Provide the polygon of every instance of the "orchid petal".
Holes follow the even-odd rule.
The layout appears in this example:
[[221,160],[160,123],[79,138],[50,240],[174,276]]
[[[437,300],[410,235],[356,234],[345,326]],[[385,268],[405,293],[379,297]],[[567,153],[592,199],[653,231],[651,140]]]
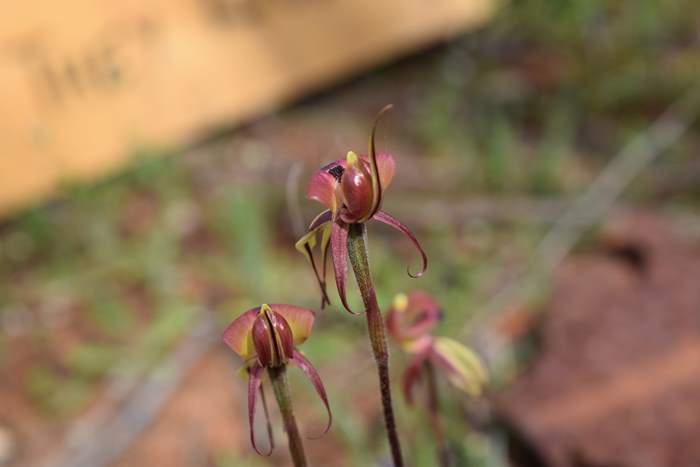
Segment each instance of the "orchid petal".
[[[317,216],[311,223],[306,234],[296,242],[295,248],[307,258],[311,265],[322,295],[321,308],[322,310],[326,304],[330,304],[326,289],[326,284],[325,279],[326,275],[325,271],[326,267],[325,263],[326,259],[328,239],[330,232],[330,226],[326,225],[332,220],[332,214],[330,210],[326,210]],[[322,265],[323,273],[319,273],[312,251],[316,244],[317,232],[322,229],[322,235],[321,245],[322,253]]]
[[332,212],[329,210],[327,210],[322,212],[313,219],[308,228],[308,232],[316,231],[332,220]]
[[428,259],[426,254],[419,242],[412,232],[402,223],[384,211],[378,211],[374,216],[375,219],[392,227],[398,230],[411,240],[411,241],[418,250],[422,259],[422,270],[417,274],[412,274],[408,268],[407,272],[410,277],[415,278],[422,276],[427,268]]
[[254,322],[261,308],[257,307],[243,313],[235,319],[228,325],[223,334],[222,339],[233,351],[244,359],[247,359],[254,354],[254,348],[251,337],[251,333]]
[[432,357],[436,364],[446,370],[449,381],[458,388],[473,396],[478,396],[488,379],[487,371],[482,364],[478,356],[471,350],[459,342],[449,338],[443,337],[437,337],[432,350]]
[[270,418],[268,407],[264,390],[264,385],[260,384],[259,390],[265,418],[268,437],[270,445],[270,451],[274,450],[275,445],[273,432],[271,423]]
[[421,352],[413,357],[410,362],[403,375],[402,382],[402,386],[404,397],[408,405],[413,405],[413,389],[416,383],[420,380],[422,367],[430,352]]
[[285,304],[270,304],[271,309],[281,315],[290,327],[293,339],[295,345],[299,345],[306,341],[311,332],[315,318],[315,314],[312,310]]
[[380,118],[394,106],[390,104],[381,109],[375,118],[369,141],[369,152],[368,156],[370,164],[373,198],[372,208],[367,219],[369,219],[378,211],[381,206],[382,196],[382,183],[379,171],[376,152],[375,137],[377,125]]
[[400,342],[403,346],[413,347],[412,342],[428,334],[439,322],[441,315],[441,311],[439,305],[431,296],[424,292],[420,291],[415,291],[408,296],[401,294],[397,295],[394,299],[393,305],[387,313],[387,326],[389,331],[393,338]]
[[[396,163],[392,154],[382,153],[377,154],[377,172],[379,172],[379,179],[382,189],[382,193],[386,191],[394,177],[394,173],[396,170]],[[367,168],[369,170],[371,170],[371,165],[367,156],[362,155],[360,158]]]
[[[326,293],[325,281],[327,269],[327,262],[330,245],[331,226],[327,225],[322,231],[321,248],[322,253],[321,258],[321,274],[323,285],[323,291],[325,295],[325,300],[327,304],[330,304],[330,301]],[[321,307],[323,309],[323,303]]]
[[249,422],[250,438],[253,448],[259,455],[268,456],[272,453],[272,442],[270,449],[267,453],[262,453],[258,448],[256,443],[254,425],[256,406],[256,398],[258,391],[261,387],[263,367],[259,365],[254,365],[249,370],[248,397],[248,410]]
[[312,384],[325,406],[328,417],[328,422],[321,436],[327,433],[331,426],[332,422],[332,414],[323,384],[316,370],[304,355],[299,352],[296,349],[290,362],[299,367]]
[[389,154],[385,153],[381,153],[377,155],[376,161],[377,159],[378,172],[381,184],[382,190],[386,191],[390,184],[393,179],[395,171],[395,161],[393,157]]
[[323,266],[323,272],[319,274],[317,267],[312,254],[311,249],[312,247],[308,244],[304,245],[305,250],[305,254],[310,261],[313,271],[318,283],[321,294],[321,303],[320,307],[322,310],[325,306],[331,304],[327,293],[325,278],[326,277],[325,270],[325,252],[323,258],[324,263]]
[[[385,192],[392,182],[395,172],[395,160],[389,153],[379,153],[376,157],[380,182],[382,190],[382,192]],[[362,155],[359,157],[368,170],[371,170],[371,165],[369,159],[366,155]]]
[[354,314],[358,314],[351,310],[347,303],[346,294],[347,268],[347,243],[349,230],[348,225],[339,220],[332,224],[331,231],[331,251],[335,274],[337,290],[342,303],[346,310]]
[[324,167],[315,172],[309,182],[307,190],[307,198],[314,200],[319,202],[334,212],[338,209],[338,205],[336,197],[336,190],[338,183],[334,176],[329,173]]

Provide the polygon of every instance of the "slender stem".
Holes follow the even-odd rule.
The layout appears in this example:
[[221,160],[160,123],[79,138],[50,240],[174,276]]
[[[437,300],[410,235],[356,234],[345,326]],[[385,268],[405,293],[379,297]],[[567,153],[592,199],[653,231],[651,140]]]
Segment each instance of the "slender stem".
[[384,324],[374,288],[370,274],[366,240],[366,229],[364,224],[351,224],[349,228],[348,247],[348,253],[366,311],[367,325],[372,348],[378,371],[383,413],[393,460],[395,467],[403,467],[403,460],[395,420],[392,403],[389,373],[389,353]]
[[427,384],[427,400],[430,423],[435,437],[436,445],[436,451],[439,464],[442,467],[448,467],[451,465],[450,458],[449,447],[446,441],[443,427],[441,422],[439,400],[437,385],[433,364],[428,359],[424,364],[424,372],[426,376]]
[[307,465],[302,441],[293,411],[289,386],[286,374],[286,366],[282,366],[267,369],[272,384],[274,393],[282,416],[289,443],[289,448],[293,461],[295,467],[306,467]]

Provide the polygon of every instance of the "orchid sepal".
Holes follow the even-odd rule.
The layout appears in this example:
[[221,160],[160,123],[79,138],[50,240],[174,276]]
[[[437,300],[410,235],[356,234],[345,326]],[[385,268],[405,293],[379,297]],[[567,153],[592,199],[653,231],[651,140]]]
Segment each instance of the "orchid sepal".
[[[249,380],[248,381],[248,412],[250,439],[252,446],[256,453],[262,456],[270,456],[274,447],[274,441],[270,438],[270,448],[268,452],[264,453],[259,450],[256,442],[254,426],[256,407],[256,400],[258,392],[262,389],[262,375],[264,369],[262,365],[256,363],[248,369]],[[266,416],[267,414],[267,410],[265,410]],[[271,429],[268,433],[271,434]]]
[[[311,265],[321,293],[321,310],[331,303],[327,293],[326,282],[326,269],[328,250],[330,243],[330,237],[332,213],[329,209],[319,214],[310,224],[305,235],[300,238],[295,244],[295,248],[306,257]],[[313,250],[317,243],[317,236],[320,231],[321,235],[321,268],[320,272],[314,258]]]
[[421,270],[416,274],[411,273],[410,268],[407,268],[407,273],[410,277],[415,278],[421,277],[427,269],[428,265],[428,260],[427,255],[420,243],[410,229],[391,215],[383,211],[379,211],[374,215],[374,219],[386,224],[402,233],[411,241],[418,251],[421,257],[422,263]]
[[433,361],[444,370],[450,383],[454,386],[473,397],[481,395],[484,386],[488,380],[488,373],[477,355],[471,350],[456,340],[445,337],[436,337],[432,351]]
[[373,196],[372,205],[369,215],[363,220],[363,222],[372,218],[379,210],[381,206],[383,194],[383,190],[387,187],[382,187],[382,182],[377,161],[375,138],[377,126],[379,121],[382,116],[393,108],[393,105],[389,104],[380,110],[376,116],[370,135],[369,142],[369,152],[368,156],[370,164],[371,175],[372,193]]
[[299,351],[295,349],[292,359],[289,361],[300,369],[311,383],[325,407],[327,415],[327,422],[325,428],[319,436],[308,437],[312,439],[318,439],[329,431],[333,419],[332,414],[324,386],[316,370],[307,358]]
[[347,302],[346,287],[348,268],[348,246],[347,246],[349,231],[349,226],[340,220],[332,224],[331,229],[330,242],[331,256],[335,274],[336,286],[342,304],[347,311],[353,314],[358,314],[351,309]]

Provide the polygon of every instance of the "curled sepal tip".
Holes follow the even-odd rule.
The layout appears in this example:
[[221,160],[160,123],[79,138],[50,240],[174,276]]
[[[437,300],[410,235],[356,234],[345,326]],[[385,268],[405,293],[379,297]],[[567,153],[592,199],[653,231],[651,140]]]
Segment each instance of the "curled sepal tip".
[[302,370],[302,371],[310,381],[325,407],[328,419],[326,426],[321,434],[316,436],[309,436],[310,439],[317,439],[326,434],[332,425],[332,414],[323,384],[316,370],[301,352],[295,350],[292,358],[290,362]]
[[413,278],[417,278],[423,275],[427,268],[428,264],[427,256],[420,243],[410,229],[392,216],[383,211],[380,211],[375,214],[374,219],[386,224],[406,235],[419,252],[421,256],[422,264],[421,270],[417,274],[413,274],[410,270],[410,268],[407,268],[408,275]]
[[270,456],[273,449],[273,442],[271,438],[270,442],[270,449],[266,452],[261,452],[258,447],[256,441],[254,425],[256,408],[256,401],[258,392],[261,388],[263,368],[262,366],[256,363],[248,369],[249,376],[248,387],[248,412],[250,436],[251,443],[254,449],[259,455],[266,456]]

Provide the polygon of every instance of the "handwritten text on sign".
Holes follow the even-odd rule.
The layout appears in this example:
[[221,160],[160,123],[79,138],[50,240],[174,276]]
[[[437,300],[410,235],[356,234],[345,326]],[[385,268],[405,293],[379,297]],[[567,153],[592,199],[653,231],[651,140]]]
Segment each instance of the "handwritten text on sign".
[[97,176],[123,164],[134,147],[179,144],[215,125],[235,122],[266,110],[338,78],[434,40],[444,38],[487,19],[493,6],[490,0],[123,0],[119,2],[29,0],[13,3],[0,21],[0,209],[3,213],[51,193],[63,180]]

